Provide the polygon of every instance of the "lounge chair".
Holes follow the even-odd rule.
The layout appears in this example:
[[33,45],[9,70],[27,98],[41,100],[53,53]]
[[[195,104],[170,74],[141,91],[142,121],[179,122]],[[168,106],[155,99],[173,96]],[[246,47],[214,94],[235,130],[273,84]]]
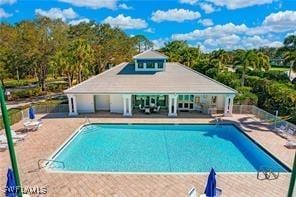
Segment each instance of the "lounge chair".
[[292,136],[296,134],[295,129],[291,128],[290,127],[287,131],[288,134],[292,135]]
[[41,122],[39,121],[27,121],[29,122],[25,122],[24,125],[25,129],[28,130],[34,131],[39,130],[37,129],[41,126]]
[[13,130],[11,130],[12,137],[13,139],[17,139],[24,140],[26,136],[26,134],[18,134]]
[[[0,134],[0,144],[7,144],[7,140],[6,136],[2,134],[1,136]],[[13,142],[15,143],[20,140],[18,139],[13,139]]]
[[275,132],[280,136],[284,138],[288,138],[287,127],[283,125],[282,124],[279,128],[275,128]]
[[197,197],[197,192],[195,188],[193,186],[190,191],[188,193],[188,197]]
[[159,112],[161,107],[159,106],[158,106],[152,110],[154,111],[152,112]]
[[296,141],[291,140],[287,140],[289,141],[285,144],[285,147],[292,149],[296,148]]
[[202,106],[200,105],[196,105],[195,108],[196,111],[200,113],[202,113]]
[[0,152],[1,152],[5,151],[8,147],[7,144],[0,144]]
[[143,106],[142,105],[141,103],[139,106],[138,106],[140,111],[144,111],[145,110]]

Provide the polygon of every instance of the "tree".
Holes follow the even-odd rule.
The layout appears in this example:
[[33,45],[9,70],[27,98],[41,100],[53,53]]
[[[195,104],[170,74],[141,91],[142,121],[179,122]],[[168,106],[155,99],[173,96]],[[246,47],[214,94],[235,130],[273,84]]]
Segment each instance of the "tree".
[[289,80],[291,77],[292,71],[296,72],[296,35],[291,35],[287,37],[286,37],[283,42],[284,46],[281,50],[285,52],[283,52],[284,59],[284,63],[290,65],[289,76]]
[[232,57],[229,53],[222,49],[217,50],[213,51],[210,55],[211,56],[210,59],[210,63],[216,67],[219,69],[217,70],[224,70],[226,65],[231,61]]
[[88,42],[84,39],[80,38],[75,40],[70,44],[70,52],[72,57],[73,63],[75,67],[74,68],[76,72],[77,76],[77,81],[78,83],[82,82],[82,80],[83,74],[86,78],[89,74],[89,65],[90,67],[94,59],[94,52],[90,45],[91,44],[86,43]]
[[255,55],[257,55],[257,61],[258,61],[256,66],[255,69],[261,70],[265,70],[265,71],[269,70],[271,66],[270,65],[269,56],[268,56],[261,52],[259,52]]
[[234,66],[238,66],[242,68],[241,86],[244,86],[245,76],[246,78],[246,73],[247,69],[252,68],[256,68],[256,67],[258,63],[258,57],[254,51],[252,50],[245,51],[243,50],[239,50],[236,55],[234,64],[236,65]]
[[153,44],[154,46],[153,42],[152,42],[144,36],[142,35],[136,35],[133,37],[132,38],[135,43],[135,46],[138,52],[138,53],[142,52],[146,50],[153,49]]

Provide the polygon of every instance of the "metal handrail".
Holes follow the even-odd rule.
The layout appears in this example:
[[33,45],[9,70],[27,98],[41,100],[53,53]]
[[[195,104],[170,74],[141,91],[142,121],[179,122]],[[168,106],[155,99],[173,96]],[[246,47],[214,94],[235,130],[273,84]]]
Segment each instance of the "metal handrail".
[[270,168],[269,168],[266,166],[260,166],[258,171],[257,172],[257,179],[260,179],[260,172],[261,174],[262,172],[265,177],[265,179],[271,179],[271,174],[273,177],[273,179],[277,179],[279,176],[279,172],[277,172],[279,171],[275,172]]
[[[49,162],[53,162],[62,164],[62,168],[65,168],[65,165],[63,161],[54,160],[48,159],[39,159],[38,162],[38,168],[41,169],[45,167],[46,167],[46,166]],[[41,162],[42,163],[45,162],[47,163],[43,166],[41,166]]]

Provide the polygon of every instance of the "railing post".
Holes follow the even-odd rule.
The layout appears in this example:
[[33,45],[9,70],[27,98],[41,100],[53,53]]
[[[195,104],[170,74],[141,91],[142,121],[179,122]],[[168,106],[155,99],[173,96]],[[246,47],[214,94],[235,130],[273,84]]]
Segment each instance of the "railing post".
[[16,187],[17,195],[17,196],[22,197],[21,186],[21,184],[18,169],[17,161],[15,152],[14,147],[14,145],[11,132],[10,123],[10,122],[6,105],[4,97],[4,94],[2,86],[0,86],[0,97],[1,109],[2,113],[3,123],[5,130],[8,146],[10,158],[12,166],[15,179],[17,188]]
[[293,196],[293,191],[295,186],[296,174],[296,152],[295,152],[293,165],[292,172],[290,180],[289,188],[288,193],[288,195],[286,196],[291,197]]

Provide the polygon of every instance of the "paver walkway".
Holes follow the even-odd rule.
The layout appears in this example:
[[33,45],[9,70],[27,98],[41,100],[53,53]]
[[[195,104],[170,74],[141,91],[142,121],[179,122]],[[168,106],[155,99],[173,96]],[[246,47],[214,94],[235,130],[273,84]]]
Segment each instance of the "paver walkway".
[[[33,187],[32,186],[46,187],[48,191],[45,196],[149,196],[153,197],[162,196],[185,196],[192,186],[196,187],[199,193],[203,192],[207,176],[206,174],[192,175],[120,175],[84,174],[50,173],[44,170],[39,170],[37,163],[39,159],[48,158],[86,119],[83,117],[70,118],[65,115],[55,116],[47,115],[42,118],[43,126],[36,132],[30,132],[24,141],[17,143],[16,150],[19,163],[20,173],[23,186]],[[225,174],[219,173],[217,179],[217,186],[223,189],[223,196],[241,196],[274,196],[278,197],[282,196],[286,196],[290,177],[290,173],[282,173],[278,179],[274,180],[258,180],[255,174]],[[285,163],[290,166],[292,165],[292,160],[295,150],[289,150],[283,147],[285,140],[281,138],[273,133],[260,130],[261,127],[257,127],[246,133],[256,140]],[[90,118],[90,122],[114,122],[153,123],[157,122],[166,123],[197,123],[214,121],[210,118],[193,119],[191,118],[157,118],[153,119],[141,118],[95,118]],[[0,177],[5,177],[6,170],[9,165],[9,160],[8,151],[0,152]],[[228,119],[228,121],[239,122],[244,117],[240,115]],[[22,128],[22,123],[18,123],[12,127],[16,130]],[[6,179],[0,178],[0,185],[4,187]]]

